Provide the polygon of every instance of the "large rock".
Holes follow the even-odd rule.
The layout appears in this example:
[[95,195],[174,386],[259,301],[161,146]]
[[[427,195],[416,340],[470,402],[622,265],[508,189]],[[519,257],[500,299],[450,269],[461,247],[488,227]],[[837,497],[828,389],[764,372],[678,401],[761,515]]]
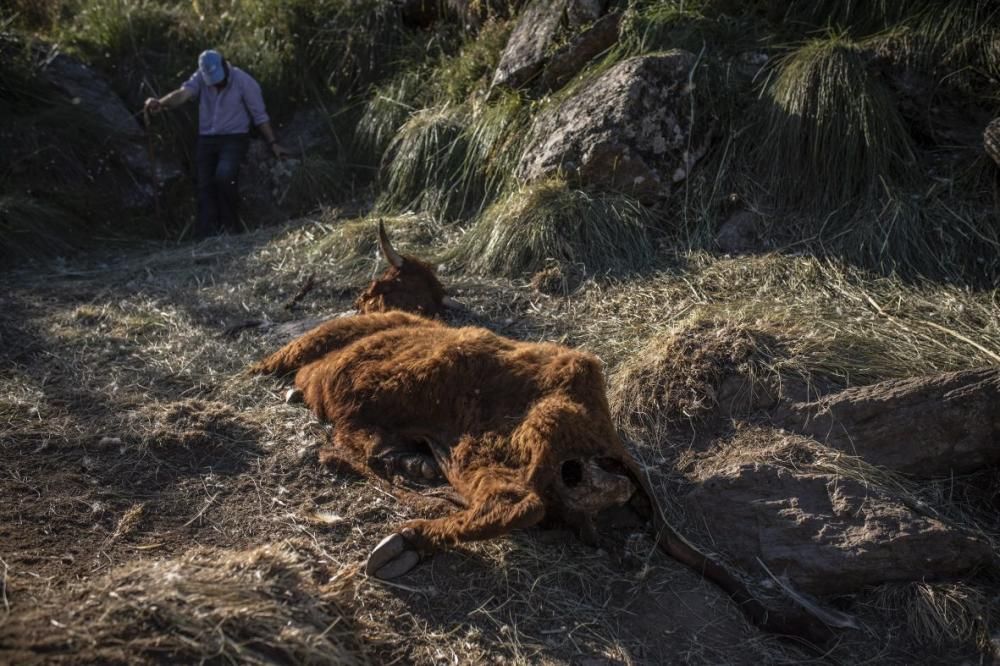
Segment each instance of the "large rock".
[[77,59],[39,45],[34,48],[38,56],[42,60],[41,73],[52,87],[72,102],[81,112],[96,119],[109,131],[108,146],[114,148],[123,164],[133,175],[131,191],[123,193],[122,201],[129,207],[144,207],[152,203],[156,188],[182,176],[179,165],[150,154],[145,131],[139,120],[140,114],[131,112],[103,76]]
[[696,59],[690,52],[675,50],[660,54],[635,57],[621,62],[566,99],[540,114],[530,131],[526,148],[515,173],[520,181],[529,182],[560,173],[583,184],[632,193],[645,201],[653,201],[670,194],[673,183],[687,178],[699,151],[691,148],[705,143],[691,136],[691,90],[687,80]]
[[988,368],[884,382],[873,385],[847,389],[813,402],[795,404],[777,419],[782,425],[813,437],[826,445],[861,457],[868,463],[919,476],[942,476],[973,471],[987,465],[1000,464],[1000,368]]
[[533,0],[525,8],[519,17],[517,23],[508,40],[492,80],[492,85],[520,88],[538,74],[559,31],[566,6],[566,0]]
[[702,462],[696,475],[700,485],[682,500],[685,506],[710,528],[714,546],[732,557],[748,570],[758,570],[757,557],[776,575],[786,575],[796,588],[816,594],[845,593],[888,581],[910,581],[958,576],[994,561],[989,542],[949,526],[937,518],[917,513],[892,494],[872,484],[862,484],[850,478],[798,463],[795,469],[772,462],[767,455],[749,456],[741,449],[740,454]]

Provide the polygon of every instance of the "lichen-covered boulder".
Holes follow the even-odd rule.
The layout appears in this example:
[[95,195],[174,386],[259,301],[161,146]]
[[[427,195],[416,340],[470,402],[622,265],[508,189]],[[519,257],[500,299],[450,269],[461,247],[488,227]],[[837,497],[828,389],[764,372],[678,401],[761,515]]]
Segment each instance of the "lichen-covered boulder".
[[[749,570],[759,569],[758,558],[777,576],[786,575],[795,588],[817,594],[847,593],[885,582],[955,577],[992,563],[994,556],[987,540],[952,526],[936,516],[920,513],[873,478],[864,483],[836,469],[836,455],[826,457],[814,442],[773,431],[759,431],[735,440],[696,464],[689,477],[697,486],[681,500],[685,508],[711,529],[713,545]],[[771,437],[770,445],[749,440]]]
[[524,85],[537,75],[545,61],[549,50],[559,32],[566,7],[566,0],[533,0],[522,11],[504,49],[492,81],[492,86],[504,86],[516,89]]
[[692,134],[690,74],[696,60],[693,54],[679,49],[658,54],[634,57],[621,62],[565,99],[540,113],[529,133],[525,149],[515,174],[521,182],[531,182],[560,172],[569,179],[582,184],[631,193],[647,203],[669,195],[674,184],[685,179],[704,150],[705,137]]

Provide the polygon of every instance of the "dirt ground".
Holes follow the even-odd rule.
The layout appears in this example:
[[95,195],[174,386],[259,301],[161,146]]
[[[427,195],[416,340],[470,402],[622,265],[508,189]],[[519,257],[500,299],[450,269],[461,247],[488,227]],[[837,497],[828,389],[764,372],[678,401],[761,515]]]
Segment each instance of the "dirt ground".
[[[342,276],[308,249],[329,227],[304,221],[285,228],[168,249],[150,248],[0,275],[0,663],[304,662],[345,660],[327,646],[333,638],[360,663],[731,664],[790,662],[911,663],[940,661],[943,655],[914,645],[898,631],[899,618],[875,609],[862,618],[864,629],[844,637],[822,655],[755,630],[716,587],[658,553],[641,525],[618,529],[607,550],[584,547],[566,530],[531,530],[437,555],[397,582],[373,581],[358,571],[367,554],[394,524],[416,514],[383,487],[323,469],[316,452],[327,431],[302,407],[283,404],[281,386],[272,378],[243,376],[242,369],[283,342],[264,326],[225,335],[226,330],[250,320],[276,322],[330,314],[347,309],[364,275]],[[599,351],[611,368],[642,343],[651,324],[640,314],[650,304],[632,303],[625,287],[590,285],[572,299],[540,295],[525,284],[465,278],[451,282],[472,313],[464,316],[513,337],[585,344],[613,325],[619,334]],[[262,605],[249,619],[212,598],[207,584],[177,597],[185,575],[196,582],[211,574],[215,562],[221,571],[256,571],[231,583]],[[643,295],[664,317],[680,316],[686,306],[664,294]],[[293,312],[282,307],[312,272],[319,283]],[[668,507],[671,474],[653,469]],[[972,650],[945,653],[977,664],[983,657]],[[190,620],[183,631],[165,608]],[[294,625],[287,638],[264,634]],[[275,570],[294,572],[276,583]],[[611,307],[622,319],[605,321]]]

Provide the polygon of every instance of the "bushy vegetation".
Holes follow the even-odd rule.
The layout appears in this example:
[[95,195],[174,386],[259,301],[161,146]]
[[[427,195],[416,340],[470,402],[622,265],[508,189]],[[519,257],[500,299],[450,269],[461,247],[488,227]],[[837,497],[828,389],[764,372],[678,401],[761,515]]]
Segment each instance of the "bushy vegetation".
[[[839,255],[882,271],[991,283],[1000,274],[993,166],[983,156],[968,125],[1000,110],[1000,9],[986,0],[941,4],[928,0],[860,3],[703,0],[680,2],[620,0],[610,7],[625,12],[617,44],[590,62],[580,63],[580,74],[558,91],[491,89],[491,78],[514,23],[503,10],[472,28],[448,14],[423,26],[405,25],[398,4],[377,0],[48,0],[36,3],[17,0],[6,11],[8,25],[56,40],[109,75],[116,90],[135,109],[147,95],[172,89],[194,69],[194,57],[204,47],[215,45],[261,80],[272,114],[283,119],[299,108],[326,108],[337,151],[311,159],[309,173],[299,178],[297,200],[319,189],[373,201],[380,213],[425,213],[438,223],[482,230],[498,201],[513,201],[525,186],[512,177],[533,117],[625,58],[680,47],[696,54],[694,112],[700,123],[716,127],[713,147],[671,198],[647,214],[651,220],[670,220],[657,231],[682,248],[709,248],[732,199],[766,216],[771,244]],[[155,150],[190,164],[193,112],[157,118]],[[14,103],[34,105],[23,92]]]
[[550,260],[569,266],[579,266],[584,273],[597,274],[612,272],[622,274],[640,270],[651,263],[653,255],[650,233],[652,222],[649,211],[626,195],[607,193],[591,193],[571,188],[564,181],[556,179],[542,182],[514,191],[488,208],[465,237],[457,252],[457,261],[473,272],[514,277],[533,273],[544,268]]

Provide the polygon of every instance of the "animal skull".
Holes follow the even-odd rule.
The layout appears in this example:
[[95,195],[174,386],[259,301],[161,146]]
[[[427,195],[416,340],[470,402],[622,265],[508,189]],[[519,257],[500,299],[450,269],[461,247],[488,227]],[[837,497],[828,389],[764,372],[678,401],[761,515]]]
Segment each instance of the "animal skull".
[[626,503],[632,496],[637,488],[625,474],[608,471],[595,459],[569,459],[562,463],[556,483],[557,492],[569,508],[582,513],[593,514],[610,507]]

